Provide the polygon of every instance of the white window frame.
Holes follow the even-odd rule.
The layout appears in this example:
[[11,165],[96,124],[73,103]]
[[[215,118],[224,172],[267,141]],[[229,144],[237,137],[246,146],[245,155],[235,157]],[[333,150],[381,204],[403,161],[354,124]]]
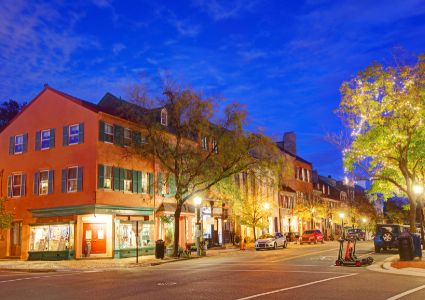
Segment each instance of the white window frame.
[[[103,188],[107,190],[111,190],[112,189],[113,179],[113,171],[112,166],[105,165],[104,168],[104,181]],[[108,167],[110,170],[110,177],[107,177],[107,171]],[[109,187],[107,187],[106,183],[108,182],[109,179]]]
[[206,136],[202,137],[201,144],[202,149],[204,150],[208,150],[208,138],[209,137]]
[[[108,143],[113,144],[114,142],[114,135],[115,129],[113,125],[111,124],[105,123],[105,132],[104,130],[105,138],[105,143]],[[112,137],[112,141],[107,140],[107,136],[111,136]],[[111,133],[107,131],[108,128],[112,128],[112,132]]]
[[[79,170],[78,166],[74,166],[72,167],[68,167],[67,172],[67,181],[66,185],[67,189],[67,193],[73,193],[78,191],[78,170]],[[70,179],[69,174],[71,169],[76,169],[76,175],[75,179]],[[70,190],[70,183],[71,181],[75,181],[75,190]]]
[[[132,136],[133,132],[132,130],[128,128],[124,128],[124,146],[126,147],[130,147],[132,143]],[[126,132],[129,133],[129,137],[126,137]],[[126,141],[127,139],[127,143]]]
[[[43,170],[39,172],[39,177],[38,181],[39,187],[39,195],[47,195],[49,190],[49,171],[47,170]],[[41,174],[43,173],[47,173],[47,179],[45,181],[47,184],[47,188],[45,193],[42,193],[42,179],[40,178],[42,178]]]
[[[17,198],[22,197],[22,183],[23,173],[12,173],[12,187],[11,185],[12,193],[12,198]],[[15,176],[20,176],[19,193],[19,195],[15,195],[14,193],[15,181]]]
[[[124,175],[124,192],[131,193],[133,192],[133,188],[132,184],[133,180],[133,174],[131,170],[125,170]],[[131,179],[127,179],[127,174],[129,174],[131,175]]]
[[[79,124],[72,124],[74,125],[70,125],[68,129],[68,145],[72,145],[79,144],[79,137],[80,131]],[[75,135],[75,133],[71,135],[71,128],[73,127],[77,127],[78,131]],[[75,137],[75,136],[77,137],[77,141],[75,142],[71,142],[71,137]]]
[[161,114],[160,119],[161,125],[166,126],[168,126],[168,113],[166,109],[165,108],[161,110]]
[[[22,134],[18,135],[17,134],[14,138],[14,154],[19,154],[23,153],[24,147],[24,135]],[[19,137],[22,139],[22,143],[19,143],[18,145],[17,141]],[[21,151],[16,151],[16,147],[19,146],[21,146]]]
[[[50,129],[46,129],[48,130],[42,130],[40,136],[40,146],[41,150],[51,149],[50,148],[51,133]],[[47,139],[43,140],[43,134],[44,132],[48,132],[49,134],[49,138],[46,140],[50,143],[49,144],[47,147],[43,147],[43,141],[47,141],[45,140]]]

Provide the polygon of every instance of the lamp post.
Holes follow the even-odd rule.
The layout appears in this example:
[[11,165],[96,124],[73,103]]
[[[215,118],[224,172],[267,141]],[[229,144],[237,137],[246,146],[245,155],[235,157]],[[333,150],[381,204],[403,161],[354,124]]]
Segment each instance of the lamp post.
[[196,223],[197,227],[196,232],[196,241],[197,255],[200,256],[201,254],[200,242],[201,232],[200,210],[201,208],[200,206],[202,202],[202,198],[198,196],[194,198],[194,203],[196,207],[197,222]]
[[345,236],[344,223],[344,219],[345,215],[342,211],[339,215],[340,219],[341,217],[342,231],[342,236],[345,240]]
[[424,230],[424,221],[423,202],[420,201],[423,201],[420,196],[423,196],[424,192],[424,187],[421,185],[416,184],[413,186],[413,190],[416,195],[418,195],[419,204],[421,211],[420,224],[421,234],[421,238],[423,249],[424,251],[425,249]]

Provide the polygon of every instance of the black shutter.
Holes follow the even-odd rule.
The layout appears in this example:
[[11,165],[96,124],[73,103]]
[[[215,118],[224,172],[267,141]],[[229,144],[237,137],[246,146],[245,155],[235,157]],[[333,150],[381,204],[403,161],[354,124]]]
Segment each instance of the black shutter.
[[99,121],[99,141],[104,142],[105,140],[105,123],[103,121]]
[[120,146],[123,146],[124,144],[124,129],[123,127],[118,125],[114,125],[114,143]]
[[37,131],[35,137],[35,150],[38,151],[41,149],[41,132],[39,131]]
[[98,189],[103,189],[104,187],[104,165],[100,164],[98,166]]
[[79,144],[83,144],[84,142],[84,123],[80,123],[79,126]]
[[36,172],[34,175],[34,195],[39,195],[39,172]]
[[54,129],[50,129],[50,148],[54,148],[55,146],[55,129],[53,128]]
[[54,189],[54,170],[50,170],[49,172],[48,170],[48,194],[52,194]]
[[15,136],[11,136],[10,138],[9,149],[9,154],[12,155],[14,154],[14,148]]

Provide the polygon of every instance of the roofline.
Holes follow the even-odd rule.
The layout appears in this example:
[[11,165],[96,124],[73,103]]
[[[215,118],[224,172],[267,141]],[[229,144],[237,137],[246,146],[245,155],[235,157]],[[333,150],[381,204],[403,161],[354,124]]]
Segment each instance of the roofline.
[[[65,93],[53,88],[46,84],[45,84],[42,90],[26,105],[23,108],[19,113],[12,118],[9,122],[0,132],[1,133],[13,123],[21,114],[27,110],[27,108],[31,106],[42,94],[48,90],[50,90],[55,93],[79,105],[83,107],[96,113],[100,112],[99,111],[89,107],[89,106],[84,103],[85,101],[68,94]],[[97,104],[93,104],[94,107]]]

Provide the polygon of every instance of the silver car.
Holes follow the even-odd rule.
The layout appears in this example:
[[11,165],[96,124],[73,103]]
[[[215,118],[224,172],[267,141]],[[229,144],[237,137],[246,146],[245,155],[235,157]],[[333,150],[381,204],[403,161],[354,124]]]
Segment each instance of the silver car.
[[270,234],[264,234],[261,236],[259,238],[255,243],[255,248],[257,251],[263,249],[276,249],[279,247],[285,248],[287,247],[287,243],[286,236],[279,232],[276,232],[274,235]]

